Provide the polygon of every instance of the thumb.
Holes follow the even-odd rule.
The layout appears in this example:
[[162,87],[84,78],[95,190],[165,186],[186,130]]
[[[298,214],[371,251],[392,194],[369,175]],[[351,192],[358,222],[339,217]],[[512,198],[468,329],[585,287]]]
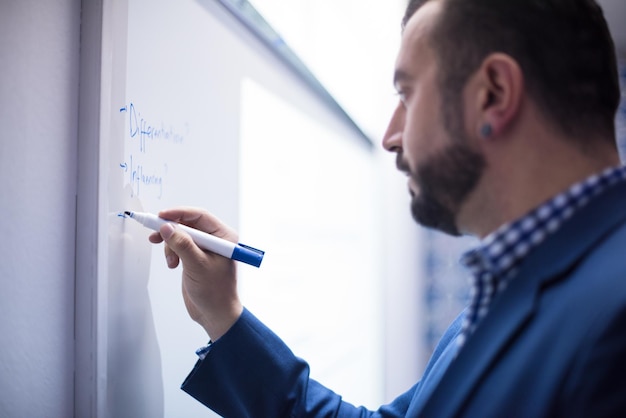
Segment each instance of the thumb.
[[159,231],[164,241],[165,240],[169,240],[173,234],[174,234],[175,230],[174,226],[170,223],[164,223],[159,229]]

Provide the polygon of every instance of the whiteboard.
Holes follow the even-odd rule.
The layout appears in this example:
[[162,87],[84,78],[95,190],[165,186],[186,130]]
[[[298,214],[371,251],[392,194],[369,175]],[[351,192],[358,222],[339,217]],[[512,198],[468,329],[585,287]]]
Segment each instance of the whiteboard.
[[[186,205],[205,207],[239,231],[241,239],[268,252],[261,270],[241,266],[243,303],[276,330],[302,357],[312,357],[313,375],[340,392],[344,389],[355,403],[378,402],[382,394],[382,346],[372,342],[381,341],[379,267],[375,258],[376,235],[372,172],[375,164],[371,146],[359,129],[307,72],[298,71],[298,61],[285,55],[285,47],[270,48],[223,5],[241,3],[209,0],[105,0],[102,4],[101,68],[97,96],[98,131],[92,143],[87,139],[78,152],[83,160],[78,173],[90,181],[79,182],[78,208],[86,231],[77,238],[79,260],[77,294],[77,365],[76,416],[121,417],[211,417],[208,410],[178,388],[197,359],[194,351],[208,340],[205,332],[187,316],[180,291],[180,270],[167,269],[161,247],[148,243],[149,231],[119,215],[124,210],[156,212],[167,207]],[[276,239],[276,231],[299,231],[297,244],[316,251],[329,242],[335,251],[332,269],[312,269],[287,253],[289,235]],[[275,215],[290,202],[296,210],[305,210],[307,196],[316,197],[322,214],[287,218]],[[275,162],[290,160],[296,169],[303,160],[302,169],[277,174]],[[347,343],[329,352],[327,339],[343,340]],[[319,183],[310,195],[303,189],[295,193],[286,187],[310,187]],[[336,157],[329,165],[321,162],[325,155]],[[351,311],[346,312],[346,298],[355,302]],[[291,184],[280,184],[280,179],[291,179]]]

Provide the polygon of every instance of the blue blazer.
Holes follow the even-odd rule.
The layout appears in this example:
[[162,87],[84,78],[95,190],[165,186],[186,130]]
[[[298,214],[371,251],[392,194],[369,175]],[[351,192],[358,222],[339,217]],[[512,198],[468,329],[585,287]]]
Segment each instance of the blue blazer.
[[185,391],[224,417],[257,417],[268,418],[291,417],[530,417],[626,417],[626,184],[612,187],[579,211],[554,234],[527,256],[517,276],[497,298],[475,332],[458,352],[456,341],[462,317],[457,318],[444,335],[429,362],[421,380],[391,403],[374,412],[343,402],[341,397],[309,378],[308,365],[291,352],[280,339],[246,310],[231,330],[214,344],[205,360],[198,362],[182,386]]

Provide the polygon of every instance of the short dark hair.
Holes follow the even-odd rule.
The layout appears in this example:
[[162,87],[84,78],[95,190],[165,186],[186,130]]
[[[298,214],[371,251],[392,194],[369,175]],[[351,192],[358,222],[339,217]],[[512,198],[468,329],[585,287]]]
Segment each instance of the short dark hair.
[[[443,95],[449,106],[457,106],[458,96],[469,78],[491,52],[501,52],[511,56],[521,67],[529,94],[545,114],[566,134],[580,141],[599,135],[615,140],[615,116],[620,100],[620,92],[615,47],[601,8],[594,0],[441,0],[443,4],[443,11],[434,27],[431,42],[441,67],[440,81]],[[416,11],[429,0],[410,0],[403,21],[403,27]]]

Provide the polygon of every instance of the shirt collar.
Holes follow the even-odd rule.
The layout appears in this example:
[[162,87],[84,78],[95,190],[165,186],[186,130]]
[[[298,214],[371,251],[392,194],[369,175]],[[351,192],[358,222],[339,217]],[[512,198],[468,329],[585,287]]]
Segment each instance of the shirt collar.
[[487,313],[494,298],[507,287],[508,283],[515,277],[519,266],[530,252],[539,245],[550,235],[556,232],[565,221],[572,217],[574,213],[611,186],[626,180],[626,167],[620,166],[607,169],[600,173],[591,176],[550,199],[521,218],[513,222],[502,226],[482,240],[481,245],[463,255],[461,261],[471,272],[470,304],[467,310],[458,344],[462,345],[468,336],[472,334],[480,321]]
[[507,277],[530,251],[541,243],[549,235],[553,234],[568,219],[578,210],[584,206],[593,198],[603,192],[606,188],[626,179],[626,167],[620,166],[606,169],[602,172],[591,176],[550,199],[521,218],[513,222],[503,225],[483,239],[479,247],[469,251],[462,256],[461,262],[465,265],[474,273],[481,271],[488,271],[496,277]]

